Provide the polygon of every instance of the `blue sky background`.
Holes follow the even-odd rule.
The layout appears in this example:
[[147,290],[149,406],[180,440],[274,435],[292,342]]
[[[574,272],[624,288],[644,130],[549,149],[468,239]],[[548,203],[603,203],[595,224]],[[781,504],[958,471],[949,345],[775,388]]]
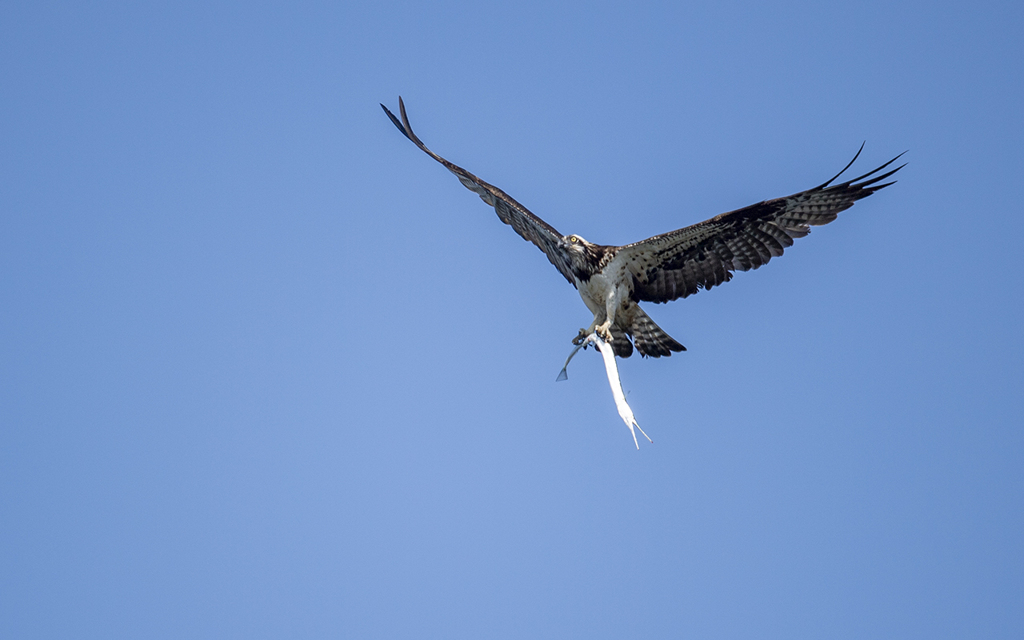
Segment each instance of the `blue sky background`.
[[[1024,5],[1012,2],[635,4],[631,3],[5,3],[0,10],[0,634],[12,638],[212,637],[493,638],[1008,638],[1024,636],[1024,364],[1021,174],[1024,158]],[[623,244],[820,183],[843,167],[864,140],[863,172],[909,149],[899,183],[853,208],[770,264],[714,290],[648,312],[690,351],[666,359],[622,362],[623,384],[640,423],[656,442],[637,451],[614,409],[599,358],[587,351],[573,362],[568,383],[553,382],[578,329],[591,320],[577,294],[538,252],[394,129],[377,104],[396,106],[399,93],[426,144],[513,195],[557,228],[600,243]]]

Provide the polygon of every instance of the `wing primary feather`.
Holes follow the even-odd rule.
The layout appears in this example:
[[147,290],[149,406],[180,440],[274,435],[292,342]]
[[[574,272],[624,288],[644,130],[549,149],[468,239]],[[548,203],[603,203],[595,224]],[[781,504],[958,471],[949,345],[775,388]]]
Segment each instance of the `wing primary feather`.
[[403,99],[399,95],[399,102],[400,112],[408,137],[419,146],[425,146],[423,142],[417,137],[413,131],[407,116]]
[[429,150],[413,131],[407,115],[403,100],[399,96],[399,102],[401,121],[382,103],[380,105],[391,120],[402,133],[415,144],[430,155],[438,159],[434,153]]
[[820,185],[817,189],[822,189],[826,187],[841,176],[846,171],[851,167],[858,158],[862,151],[867,141],[864,141],[851,161],[838,173],[832,178]]
[[380,103],[380,105],[384,111],[395,125],[407,138],[412,139],[406,129],[402,124],[386,106]]
[[[848,182],[851,184],[868,177],[884,169],[904,155],[906,151],[903,152],[882,165]],[[886,174],[886,176],[890,175],[907,164],[905,164]]]
[[[905,166],[907,166],[904,164],[890,171],[878,176],[873,177],[868,180],[851,185],[855,187],[864,188],[868,187],[891,176]],[[882,187],[873,187],[872,190],[876,190]]]

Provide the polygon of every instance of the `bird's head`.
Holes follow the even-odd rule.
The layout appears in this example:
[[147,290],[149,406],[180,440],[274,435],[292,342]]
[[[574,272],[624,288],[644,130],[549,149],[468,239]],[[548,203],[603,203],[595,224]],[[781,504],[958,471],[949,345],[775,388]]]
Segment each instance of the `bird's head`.
[[584,246],[591,244],[579,235],[573,234],[572,235],[564,236],[563,240],[566,246],[572,250],[582,250]]
[[602,253],[602,247],[589,242],[580,236],[574,234],[563,237],[563,245],[571,261],[573,270],[582,280],[587,280],[592,275],[597,272]]

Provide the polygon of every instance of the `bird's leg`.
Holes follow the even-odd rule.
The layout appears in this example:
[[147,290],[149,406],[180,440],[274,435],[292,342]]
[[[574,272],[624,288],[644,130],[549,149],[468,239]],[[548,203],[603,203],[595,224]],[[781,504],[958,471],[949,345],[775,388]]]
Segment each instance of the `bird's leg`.
[[616,311],[618,307],[618,302],[620,297],[618,288],[614,288],[608,295],[605,302],[606,314],[606,318],[604,322],[596,326],[594,330],[604,341],[611,343],[613,339],[609,329],[614,323]]

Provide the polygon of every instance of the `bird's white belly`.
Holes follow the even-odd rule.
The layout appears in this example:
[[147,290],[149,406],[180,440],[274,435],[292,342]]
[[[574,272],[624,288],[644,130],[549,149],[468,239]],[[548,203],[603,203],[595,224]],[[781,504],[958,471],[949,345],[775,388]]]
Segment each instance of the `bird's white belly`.
[[588,308],[596,316],[604,316],[606,312],[606,302],[613,286],[606,275],[600,273],[593,275],[587,282],[577,281],[577,288],[581,297]]

